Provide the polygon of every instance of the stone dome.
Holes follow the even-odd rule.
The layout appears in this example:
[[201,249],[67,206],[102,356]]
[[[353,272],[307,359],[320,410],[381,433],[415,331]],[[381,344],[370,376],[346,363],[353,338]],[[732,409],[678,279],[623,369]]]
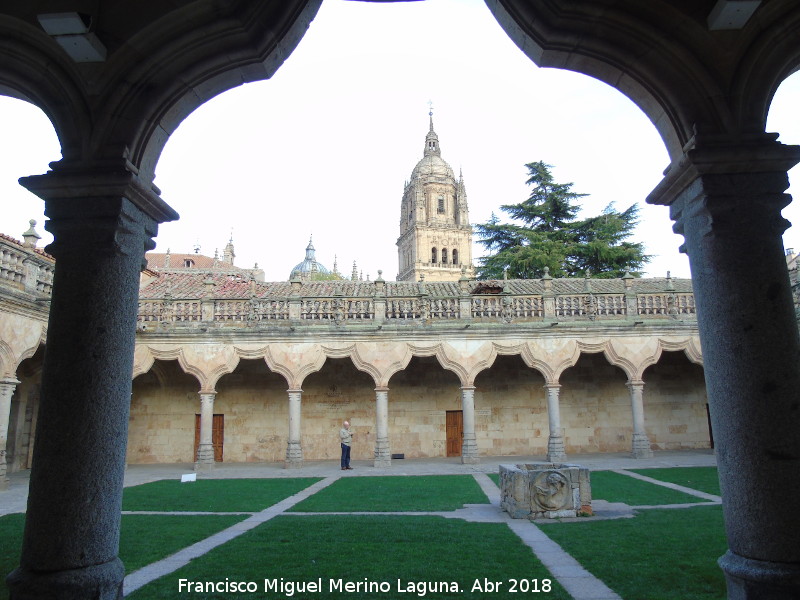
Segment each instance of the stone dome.
[[290,275],[290,279],[298,278],[303,279],[308,279],[317,274],[327,275],[332,273],[330,270],[316,260],[315,255],[315,249],[310,238],[306,251],[305,259],[293,268]]
[[453,170],[448,163],[439,156],[434,154],[430,154],[422,158],[413,169],[411,177],[412,180],[421,177],[431,176],[442,177],[446,177],[451,179],[455,179]]

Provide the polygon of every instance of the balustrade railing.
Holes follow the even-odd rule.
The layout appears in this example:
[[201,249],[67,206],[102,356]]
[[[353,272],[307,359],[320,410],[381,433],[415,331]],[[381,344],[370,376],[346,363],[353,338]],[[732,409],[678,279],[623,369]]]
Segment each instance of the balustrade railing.
[[691,293],[664,292],[643,294],[611,294],[595,293],[536,295],[480,294],[446,297],[432,297],[426,294],[406,297],[388,297],[381,295],[370,297],[307,297],[231,299],[208,298],[192,299],[142,299],[139,303],[139,322],[144,323],[157,322],[178,324],[205,321],[217,322],[221,325],[260,322],[317,324],[439,322],[466,320],[485,322],[523,322],[617,320],[636,318],[682,318],[695,315],[694,297]]
[[51,257],[35,249],[13,241],[8,238],[0,237],[0,284],[12,289],[16,289],[41,295],[50,296],[52,292],[54,261]]

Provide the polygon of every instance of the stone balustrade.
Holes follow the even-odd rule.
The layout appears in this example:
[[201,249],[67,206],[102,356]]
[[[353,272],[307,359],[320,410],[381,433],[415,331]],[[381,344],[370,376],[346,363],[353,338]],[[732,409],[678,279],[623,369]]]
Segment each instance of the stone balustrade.
[[52,290],[54,260],[51,256],[33,246],[28,246],[5,235],[0,235],[0,284],[7,289],[23,291],[50,297]]
[[[694,298],[691,292],[664,289],[658,292],[636,293],[630,290],[620,293],[589,292],[557,294],[551,291],[540,294],[518,294],[506,289],[494,294],[463,292],[459,294],[437,295],[430,281],[415,294],[391,295],[391,285],[384,282],[361,283],[359,295],[345,295],[337,291],[352,282],[327,282],[333,293],[325,295],[304,295],[303,285],[296,285],[283,296],[260,296],[249,288],[250,297],[224,298],[208,294],[192,298],[174,298],[168,294],[162,297],[141,297],[139,303],[139,322],[145,326],[149,323],[183,325],[208,321],[219,326],[263,325],[283,323],[288,325],[405,324],[429,324],[453,322],[502,323],[544,323],[594,321],[695,320]],[[669,288],[673,281],[667,280],[642,280],[651,288],[662,282],[661,288]],[[583,285],[585,279],[558,281]],[[623,287],[623,280],[613,280]],[[595,280],[608,284],[609,280]]]

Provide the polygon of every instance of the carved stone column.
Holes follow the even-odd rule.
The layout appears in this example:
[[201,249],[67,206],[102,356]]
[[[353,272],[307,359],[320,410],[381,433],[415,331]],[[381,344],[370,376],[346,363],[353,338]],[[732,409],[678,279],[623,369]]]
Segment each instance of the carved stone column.
[[124,568],[118,556],[121,503],[130,403],[139,278],[145,251],[153,248],[158,222],[178,218],[151,186],[139,180],[129,166],[70,169],[53,162],[54,170],[45,175],[23,178],[20,183],[46,200],[47,228],[55,237],[47,249],[56,259],[34,451],[30,480],[26,524],[19,567],[7,577],[12,599],[53,598],[64,600],[121,598]]
[[548,461],[553,462],[560,462],[566,459],[563,435],[560,418],[560,407],[559,402],[560,384],[546,384],[547,403],[549,427],[548,449],[547,456]]
[[301,441],[301,406],[302,390],[288,390],[289,406],[289,432],[287,445],[285,468],[301,468],[304,462]]
[[19,381],[12,378],[0,381],[0,490],[4,490],[8,488],[9,481],[7,477],[7,460],[6,449],[9,423],[11,400],[14,391]]
[[640,380],[633,380],[626,383],[629,389],[631,402],[633,427],[632,444],[632,454],[634,458],[650,458],[654,455],[650,445],[650,441],[646,433],[643,400],[643,394],[644,382]]
[[195,471],[209,471],[215,469],[215,458],[213,446],[213,413],[216,391],[200,391],[201,410],[200,417],[200,431],[199,442],[195,465]]
[[719,560],[727,579],[729,599],[787,599],[800,597],[800,513],[787,507],[787,499],[800,498],[800,347],[781,235],[788,225],[779,212],[789,203],[787,170],[800,160],[800,147],[777,144],[775,135],[762,134],[733,141],[696,139],[681,161],[676,162],[648,199],[652,203],[669,204],[675,231],[684,235],[692,272],[706,382],[720,479],[729,552]]
[[474,386],[465,386],[461,388],[462,399],[463,429],[462,454],[461,459],[462,464],[478,464],[479,462],[475,431]]
[[374,457],[374,467],[391,467],[391,459],[390,446],[388,436],[388,388],[376,388],[376,437]]

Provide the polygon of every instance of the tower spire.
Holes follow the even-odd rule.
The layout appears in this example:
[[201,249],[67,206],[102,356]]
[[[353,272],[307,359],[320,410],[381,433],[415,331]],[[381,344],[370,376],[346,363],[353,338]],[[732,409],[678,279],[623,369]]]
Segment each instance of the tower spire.
[[432,102],[429,101],[429,111],[430,125],[428,134],[426,136],[424,156],[428,156],[432,155],[441,156],[441,153],[439,145],[438,137],[434,130],[432,115],[433,115]]

